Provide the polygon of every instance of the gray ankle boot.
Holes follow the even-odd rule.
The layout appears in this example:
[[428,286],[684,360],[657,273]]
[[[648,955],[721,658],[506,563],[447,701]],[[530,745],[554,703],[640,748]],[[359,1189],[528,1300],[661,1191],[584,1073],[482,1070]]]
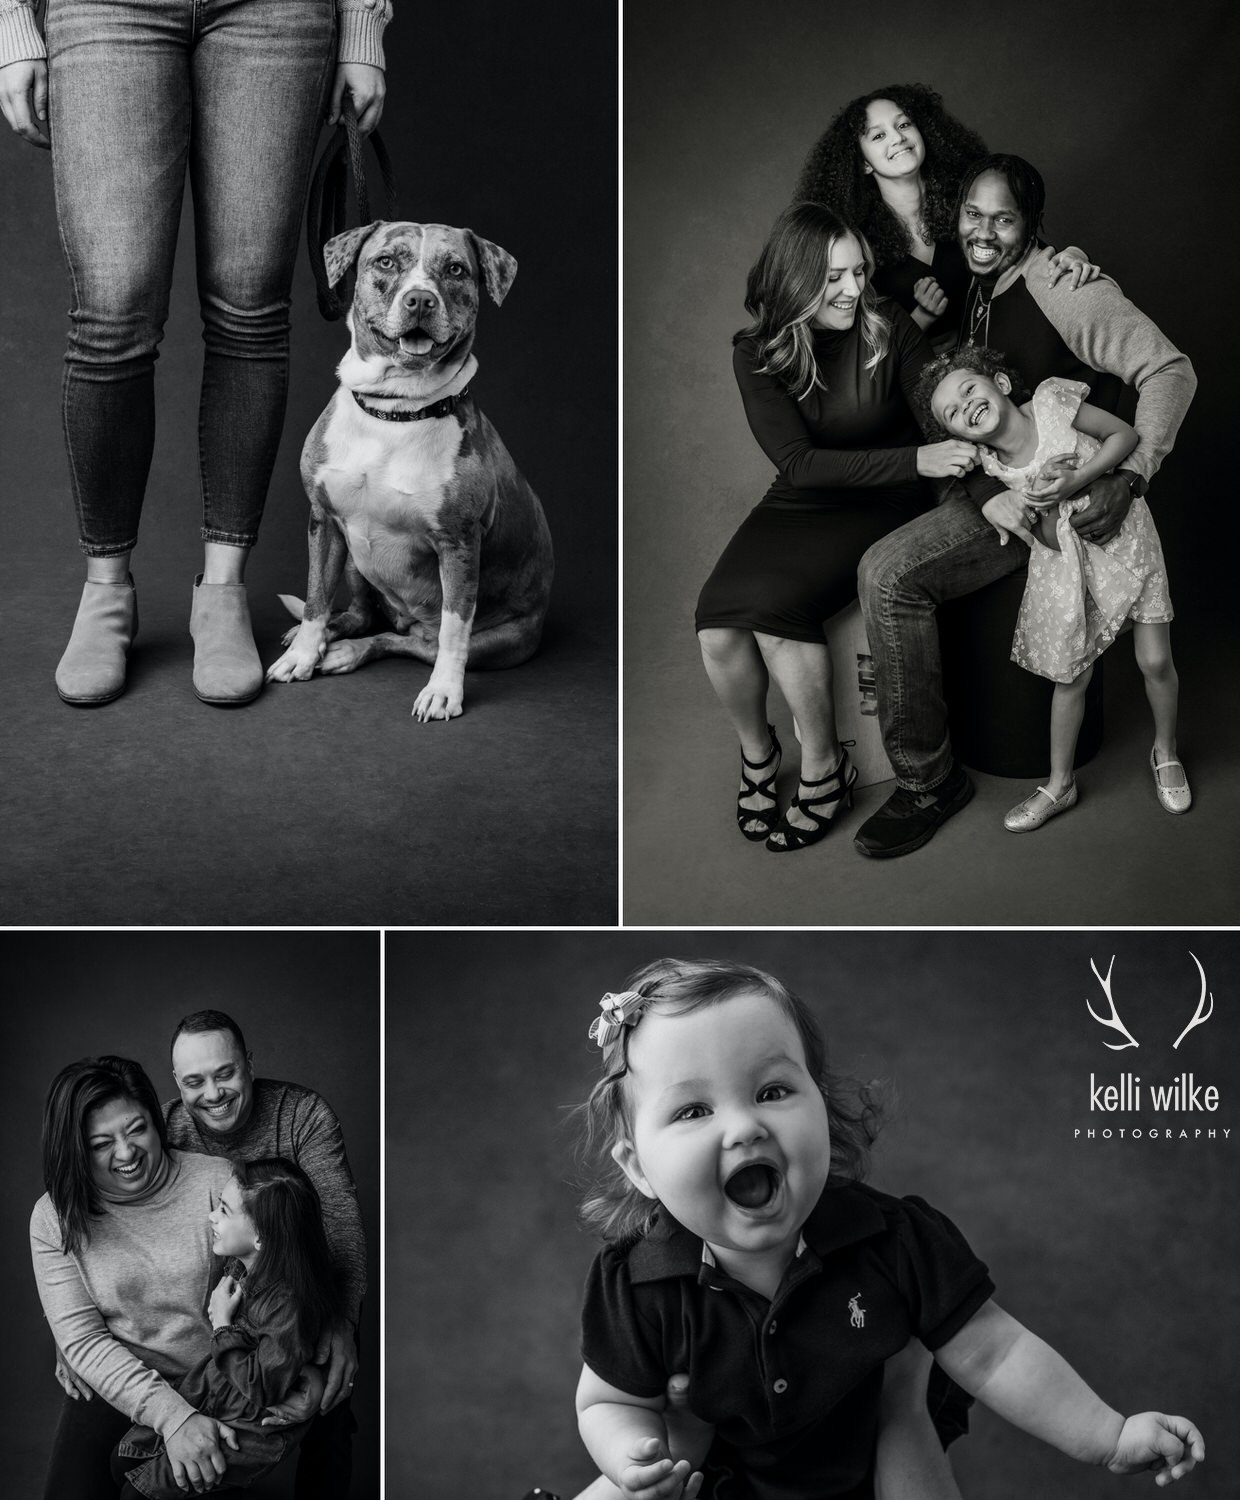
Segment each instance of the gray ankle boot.
[[244,584],[204,584],[200,574],[195,581],[189,631],[195,643],[193,678],[194,691],[203,702],[220,705],[245,704],[257,697],[263,685],[264,672],[254,641]]
[[70,638],[55,674],[56,689],[65,702],[77,705],[96,706],[112,701],[124,691],[127,655],[139,627],[134,583],[131,574],[124,583],[86,581]]

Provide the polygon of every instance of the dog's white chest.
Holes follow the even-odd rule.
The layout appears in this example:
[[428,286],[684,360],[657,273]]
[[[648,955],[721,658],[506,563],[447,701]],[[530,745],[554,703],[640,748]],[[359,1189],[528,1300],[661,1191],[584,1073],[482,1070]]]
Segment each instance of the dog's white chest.
[[327,427],[325,457],[316,477],[326,493],[330,508],[348,534],[353,554],[360,565],[368,554],[394,541],[408,542],[434,527],[442,508],[445,491],[454,476],[461,442],[461,426],[450,418],[391,424],[359,414],[337,412]]

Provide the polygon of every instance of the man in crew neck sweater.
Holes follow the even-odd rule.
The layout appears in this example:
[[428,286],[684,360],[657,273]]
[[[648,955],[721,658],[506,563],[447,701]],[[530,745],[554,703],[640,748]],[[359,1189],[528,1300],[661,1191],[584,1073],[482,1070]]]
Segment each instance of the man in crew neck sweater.
[[[1089,505],[1070,522],[1084,538],[1102,545],[1113,536],[1169,451],[1197,384],[1190,363],[1105,275],[1078,289],[1050,282],[1037,238],[1046,196],[1040,173],[1022,158],[999,154],[973,164],[963,180],[958,209],[958,238],[973,281],[962,312],[958,343],[988,344],[1020,372],[1030,391],[1050,376],[1065,376],[1088,384],[1092,403],[1113,411],[1123,384],[1139,392],[1134,424],[1141,442],[1121,468],[1091,484]],[[936,606],[974,591],[1027,565],[1026,546],[1001,544],[995,523],[1025,526],[1027,517],[1000,482],[975,469],[962,484],[953,484],[940,505],[882,538],[861,558],[859,591],[876,678],[884,744],[897,778],[897,790],[859,830],[854,843],[861,853],[878,858],[904,855],[924,845],[947,819],[966,805],[974,791],[965,770],[953,759],[943,698]]]
[[341,1278],[344,1316],[319,1351],[327,1360],[320,1414],[302,1442],[296,1479],[296,1500],[344,1500],[348,1493],[351,1470],[350,1436],[356,1427],[349,1404],[357,1363],[356,1334],[366,1282],[365,1243],[355,1188],[338,1122],[328,1103],[307,1087],[253,1076],[252,1058],[238,1024],[222,1012],[207,1009],[186,1017],[176,1026],[170,1052],[180,1097],[164,1106],[169,1142],[174,1148],[216,1156],[239,1156],[247,1161],[276,1155],[296,1162],[313,1182],[321,1202],[326,1236]]

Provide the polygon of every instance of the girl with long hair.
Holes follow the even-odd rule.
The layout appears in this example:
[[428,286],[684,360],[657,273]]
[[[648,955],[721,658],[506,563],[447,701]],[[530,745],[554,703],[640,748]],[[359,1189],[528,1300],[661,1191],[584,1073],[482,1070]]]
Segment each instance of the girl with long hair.
[[[317,1193],[306,1174],[293,1162],[279,1157],[232,1164],[232,1174],[209,1217],[215,1254],[226,1258],[224,1273],[208,1300],[207,1312],[212,1331],[209,1351],[177,1386],[180,1394],[200,1411],[232,1428],[236,1449],[226,1453],[225,1485],[244,1488],[272,1468],[304,1433],[310,1422],[277,1428],[262,1425],[263,1411],[286,1398],[314,1353],[321,1334],[338,1314],[338,1291]],[[139,1494],[158,1500],[176,1500],[182,1493],[158,1432],[138,1423],[121,1439],[113,1464],[123,1500],[136,1500]]]
[[[734,339],[734,368],[750,428],[777,472],[766,494],[733,536],[700,594],[696,622],[706,672],[739,737],[742,765],[736,818],[742,835],[776,853],[800,849],[826,836],[841,801],[850,798],[856,775],[836,732],[830,658],[822,624],[857,596],[857,562],[874,541],[925,510],[933,499],[924,479],[961,475],[974,463],[974,445],[956,440],[925,444],[910,409],[909,396],[930,353],[925,337],[902,308],[873,290],[874,259],[862,233],[845,218],[818,203],[798,203],[781,214],[749,276],[745,303],[752,320]],[[781,818],[775,792],[782,750],[766,710],[771,677],[795,716],[801,744],[800,788]]]

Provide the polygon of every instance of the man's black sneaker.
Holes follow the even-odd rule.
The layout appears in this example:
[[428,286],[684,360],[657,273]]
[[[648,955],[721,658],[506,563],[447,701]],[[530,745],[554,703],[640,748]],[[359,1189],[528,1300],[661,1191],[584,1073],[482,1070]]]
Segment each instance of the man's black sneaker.
[[899,787],[878,810],[860,828],[854,839],[855,846],[861,853],[874,858],[896,857],[914,851],[928,842],[943,823],[966,805],[973,795],[975,788],[963,768],[956,766],[945,781],[931,791],[918,792]]

